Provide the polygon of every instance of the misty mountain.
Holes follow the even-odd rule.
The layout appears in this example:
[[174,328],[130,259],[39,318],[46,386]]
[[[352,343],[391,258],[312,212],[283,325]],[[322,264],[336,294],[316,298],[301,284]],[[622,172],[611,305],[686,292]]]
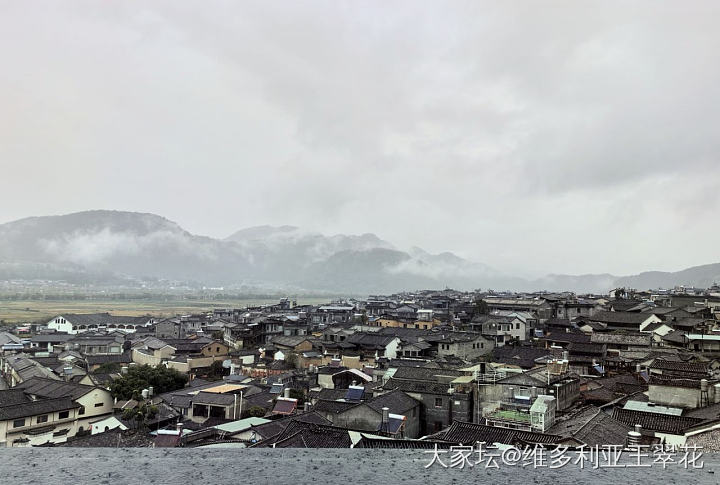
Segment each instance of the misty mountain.
[[484,264],[471,262],[448,252],[432,254],[417,247],[404,251],[372,234],[329,236],[292,226],[258,226],[239,230],[223,240],[191,234],[172,221],[153,214],[112,211],[89,211],[59,216],[32,217],[0,225],[0,280],[17,279],[61,280],[73,283],[104,284],[110,285],[160,279],[216,286],[252,285],[278,289],[317,290],[367,294],[426,288],[454,287],[459,289],[492,288],[496,289],[601,292],[620,286],[639,288],[671,287],[677,285],[708,286],[720,279],[720,264],[700,266],[673,273],[650,272],[620,277],[608,274],[588,275],[550,275],[531,281],[504,274]]
[[114,211],[89,211],[69,215],[28,218],[0,225],[0,279],[61,279],[66,281],[115,284],[120,279],[161,279],[198,282],[208,285],[231,285],[250,284],[309,290],[325,290],[363,293],[448,285],[469,286],[481,276],[491,274],[492,270],[485,266],[471,263],[449,253],[434,255],[417,248],[411,254],[401,251],[373,234],[327,236],[291,226],[259,226],[240,230],[223,240],[190,234],[175,223],[157,215]]

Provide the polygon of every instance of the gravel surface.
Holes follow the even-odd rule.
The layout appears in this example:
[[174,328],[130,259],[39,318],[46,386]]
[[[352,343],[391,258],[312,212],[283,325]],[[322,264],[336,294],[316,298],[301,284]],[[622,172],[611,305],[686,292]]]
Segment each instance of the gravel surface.
[[421,451],[403,450],[388,450],[224,449],[187,449],[31,448],[29,449],[0,449],[0,484],[76,485],[87,484],[169,484],[190,485],[241,484],[246,483],[283,485],[311,483],[368,484],[442,484],[469,483],[583,485],[587,484],[624,485],[662,480],[662,485],[701,483],[720,484],[720,456],[707,454],[703,457],[704,469],[685,469],[676,465],[664,470],[658,465],[648,468],[604,468],[583,470],[571,465],[556,470],[525,468],[501,465],[499,469],[472,468],[448,469],[437,466],[425,469],[431,457]]

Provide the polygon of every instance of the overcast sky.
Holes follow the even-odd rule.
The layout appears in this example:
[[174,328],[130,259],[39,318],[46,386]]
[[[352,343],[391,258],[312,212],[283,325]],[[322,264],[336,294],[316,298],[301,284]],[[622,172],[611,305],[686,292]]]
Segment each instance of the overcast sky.
[[520,274],[609,272],[624,275],[649,269],[669,270],[720,261],[720,35],[718,2],[591,2],[447,2],[236,1],[48,2],[1,0],[0,11],[0,221],[100,208],[152,212],[171,218],[193,233],[221,237],[247,226],[291,224],[329,234],[372,232],[402,248],[416,245],[435,252],[447,249],[467,258]]

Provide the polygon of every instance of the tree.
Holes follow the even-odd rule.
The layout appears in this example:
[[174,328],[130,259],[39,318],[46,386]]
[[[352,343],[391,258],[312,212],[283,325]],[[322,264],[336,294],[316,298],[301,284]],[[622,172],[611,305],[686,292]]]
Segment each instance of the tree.
[[220,330],[217,330],[213,332],[212,333],[211,335],[214,340],[224,341],[224,332]]
[[291,387],[290,392],[290,398],[297,399],[298,401],[298,408],[302,407],[304,404],[305,399],[305,395],[303,391],[299,389],[292,389]]
[[139,428],[146,427],[148,421],[153,419],[157,414],[159,410],[156,406],[146,403],[131,409],[124,410],[122,416],[123,420],[130,422],[135,421],[137,427]]
[[487,303],[482,299],[475,301],[475,310],[476,314],[479,314],[484,315],[489,313],[489,309]]
[[96,374],[112,374],[119,373],[121,369],[121,364],[116,362],[107,362],[102,364],[96,369],[91,373]]
[[243,417],[264,417],[266,413],[266,409],[258,405],[250,407],[244,414],[246,415]]
[[288,353],[285,357],[285,362],[290,365],[291,365],[296,368],[297,368],[298,358],[297,354],[293,353]]
[[187,376],[174,369],[169,369],[163,366],[152,367],[148,365],[141,366],[132,366],[128,369],[128,373],[113,381],[109,387],[113,397],[124,400],[132,399],[141,400],[141,390],[153,387],[155,393],[159,394],[183,388],[186,384],[188,380]]
[[208,373],[208,377],[215,379],[220,378],[225,375],[229,374],[229,370],[225,369],[223,366],[223,361],[217,360],[211,364],[210,369]]

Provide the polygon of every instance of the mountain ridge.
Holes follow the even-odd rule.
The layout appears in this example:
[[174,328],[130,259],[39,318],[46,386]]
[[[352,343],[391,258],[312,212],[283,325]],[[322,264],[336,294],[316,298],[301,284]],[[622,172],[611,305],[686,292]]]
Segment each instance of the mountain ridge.
[[144,278],[199,282],[216,285],[237,285],[256,284],[312,290],[335,290],[353,293],[375,293],[449,286],[461,289],[491,288],[523,291],[546,290],[552,291],[605,292],[615,287],[651,288],[684,285],[706,287],[720,280],[720,263],[701,265],[674,272],[648,271],[633,275],[590,274],[578,275],[551,274],[532,280],[505,274],[485,264],[466,260],[450,252],[432,254],[418,247],[402,250],[372,233],[356,235],[337,234],[328,236],[289,225],[277,226],[265,225],[243,228],[222,239],[192,234],[175,222],[156,214],[107,210],[93,210],[62,215],[30,217],[0,224],[0,279],[36,279],[46,273],[51,280],[84,281],[94,284]]

